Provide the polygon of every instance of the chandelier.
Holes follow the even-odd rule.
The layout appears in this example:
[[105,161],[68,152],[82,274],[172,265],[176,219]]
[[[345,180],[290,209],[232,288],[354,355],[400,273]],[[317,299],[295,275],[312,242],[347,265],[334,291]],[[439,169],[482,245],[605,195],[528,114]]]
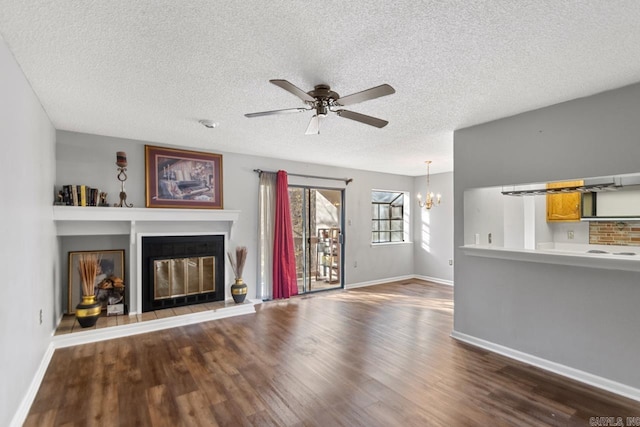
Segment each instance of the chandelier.
[[441,201],[441,194],[434,195],[434,193],[430,191],[430,180],[429,165],[433,162],[429,160],[424,162],[427,164],[427,180],[426,195],[426,199],[423,203],[420,192],[417,196],[419,205],[421,208],[423,207],[428,210],[435,206],[439,205]]

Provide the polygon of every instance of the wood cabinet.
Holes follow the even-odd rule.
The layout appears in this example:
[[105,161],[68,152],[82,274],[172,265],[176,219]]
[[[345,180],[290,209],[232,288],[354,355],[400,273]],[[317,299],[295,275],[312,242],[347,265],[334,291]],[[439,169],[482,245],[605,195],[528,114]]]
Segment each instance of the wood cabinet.
[[[581,193],[575,191],[574,193],[546,194],[547,222],[568,222],[579,221],[581,216]],[[583,185],[583,180],[578,181],[572,181],[548,183],[546,188],[554,188],[575,186],[579,186]]]

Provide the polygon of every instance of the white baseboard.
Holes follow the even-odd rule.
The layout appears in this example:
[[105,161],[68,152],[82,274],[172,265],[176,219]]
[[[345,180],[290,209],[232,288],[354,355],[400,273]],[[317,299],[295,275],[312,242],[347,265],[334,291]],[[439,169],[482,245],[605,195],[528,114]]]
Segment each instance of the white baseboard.
[[406,276],[401,276],[375,280],[371,281],[355,283],[351,284],[346,284],[344,288],[347,289],[351,289],[388,283],[393,282],[412,279],[416,276],[410,275],[404,275]]
[[392,282],[402,281],[406,280],[417,279],[431,282],[446,285],[453,286],[453,281],[437,278],[427,276],[413,275],[403,275],[405,276],[400,276],[370,281],[351,284],[346,284],[344,288],[347,289],[351,289],[382,284],[386,284]]
[[27,417],[36,395],[39,389],[51,359],[54,353],[55,348],[51,342],[46,350],[44,355],[24,397],[23,398],[10,424],[11,427],[19,427],[23,425]]
[[461,333],[454,330],[451,334],[452,338],[466,343],[528,364],[575,380],[640,402],[640,389],[636,388],[583,371],[526,353],[485,340]]
[[414,278],[422,280],[431,282],[450,286],[454,286],[454,282],[453,281],[444,279],[427,276],[417,275],[415,275]]

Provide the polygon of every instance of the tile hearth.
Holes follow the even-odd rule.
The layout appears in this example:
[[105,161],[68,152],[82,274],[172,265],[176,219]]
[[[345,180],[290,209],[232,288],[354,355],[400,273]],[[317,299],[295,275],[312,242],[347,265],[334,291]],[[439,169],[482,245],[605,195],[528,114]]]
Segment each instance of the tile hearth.
[[96,329],[106,328],[159,319],[174,317],[187,314],[217,309],[225,307],[225,302],[217,302],[213,303],[207,303],[189,306],[171,308],[167,309],[152,311],[140,314],[129,315],[107,316],[104,311],[94,326],[89,328],[82,328],[76,320],[75,315],[71,314],[64,315],[54,335],[58,335],[81,332]]
[[159,330],[239,315],[255,313],[255,305],[262,301],[246,299],[244,303],[237,304],[232,301],[213,302],[146,312],[141,314],[109,316],[104,312],[98,320],[95,326],[90,328],[81,328],[74,315],[64,315],[54,334],[53,343],[55,348],[59,348],[116,338]]

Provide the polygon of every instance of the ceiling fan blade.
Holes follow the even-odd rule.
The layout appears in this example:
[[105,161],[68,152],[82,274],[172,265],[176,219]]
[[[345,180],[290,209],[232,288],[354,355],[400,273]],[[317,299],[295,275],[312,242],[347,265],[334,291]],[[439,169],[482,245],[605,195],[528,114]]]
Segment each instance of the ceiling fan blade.
[[319,116],[315,115],[313,115],[310,121],[307,129],[305,133],[307,135],[319,134],[320,120]]
[[267,111],[252,113],[245,114],[246,117],[256,117],[270,115],[284,114],[302,112],[307,111],[311,110],[310,109],[299,107],[300,108],[295,108],[275,110]]
[[337,110],[336,113],[341,117],[347,118],[353,120],[376,127],[381,128],[387,125],[388,121],[377,118],[370,116],[354,112],[345,110]]
[[284,89],[293,94],[301,99],[306,102],[313,102],[316,100],[305,92],[291,83],[286,80],[278,79],[274,79],[269,81],[283,89]]
[[384,84],[379,86],[375,87],[359,92],[339,98],[335,102],[339,105],[343,106],[350,105],[388,95],[395,93],[395,91],[389,84]]

